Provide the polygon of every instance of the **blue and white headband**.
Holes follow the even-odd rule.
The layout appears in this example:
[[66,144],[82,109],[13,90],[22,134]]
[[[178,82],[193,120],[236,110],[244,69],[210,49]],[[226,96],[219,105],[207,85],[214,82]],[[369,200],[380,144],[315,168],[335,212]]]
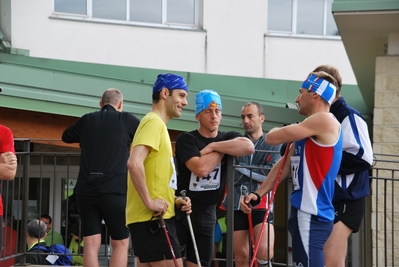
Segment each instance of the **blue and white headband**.
[[303,88],[316,93],[319,95],[326,101],[331,105],[336,95],[336,87],[331,83],[324,79],[312,74],[303,82],[301,88]]

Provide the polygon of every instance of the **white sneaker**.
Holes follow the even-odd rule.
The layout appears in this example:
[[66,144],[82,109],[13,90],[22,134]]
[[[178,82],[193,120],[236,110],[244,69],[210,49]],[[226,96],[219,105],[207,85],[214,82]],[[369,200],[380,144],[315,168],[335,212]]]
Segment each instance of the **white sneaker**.
[[268,263],[264,264],[262,264],[258,262],[258,267],[272,267],[272,263],[269,261]]

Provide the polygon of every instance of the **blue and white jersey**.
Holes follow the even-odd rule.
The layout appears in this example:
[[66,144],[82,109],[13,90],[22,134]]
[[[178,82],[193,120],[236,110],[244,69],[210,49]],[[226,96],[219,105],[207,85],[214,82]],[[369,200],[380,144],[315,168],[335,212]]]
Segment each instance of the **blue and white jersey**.
[[310,137],[295,142],[295,154],[291,158],[291,173],[293,181],[293,190],[290,199],[292,206],[307,213],[317,216],[320,221],[328,222],[334,220],[334,209],[332,204],[332,200],[334,195],[334,183],[339,169],[342,156],[342,134],[340,130],[340,134],[335,144],[327,145],[321,144]]
[[333,103],[330,110],[341,124],[342,130],[343,142],[342,147],[343,151],[341,164],[338,176],[336,178],[336,186],[334,199],[334,203],[343,200],[355,200],[369,195],[369,170],[373,161],[373,152],[366,122],[358,111],[347,105],[343,97],[341,97]]

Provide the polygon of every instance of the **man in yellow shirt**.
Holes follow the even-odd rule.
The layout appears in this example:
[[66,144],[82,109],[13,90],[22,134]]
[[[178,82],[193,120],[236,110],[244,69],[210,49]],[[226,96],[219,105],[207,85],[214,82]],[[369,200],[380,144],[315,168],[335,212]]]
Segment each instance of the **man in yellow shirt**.
[[[180,246],[176,234],[174,221],[175,211],[175,205],[187,213],[191,213],[191,202],[188,197],[185,201],[180,198],[175,198],[176,176],[171,143],[166,124],[170,119],[180,117],[183,108],[188,104],[187,99],[188,89],[183,77],[173,74],[159,74],[153,86],[152,103],[152,109],[141,121],[133,140],[130,156],[128,160],[128,188],[126,212],[126,223],[130,230],[134,252],[138,259],[138,266],[148,266],[163,262],[163,266],[173,266],[176,258],[179,266],[184,266],[181,259]],[[157,219],[160,216],[164,218],[175,257],[174,257],[171,249]]]

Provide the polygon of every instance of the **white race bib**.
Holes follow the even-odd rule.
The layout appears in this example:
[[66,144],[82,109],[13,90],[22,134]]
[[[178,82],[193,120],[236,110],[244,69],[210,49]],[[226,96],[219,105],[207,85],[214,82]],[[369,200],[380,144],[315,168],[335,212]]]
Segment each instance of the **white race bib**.
[[57,261],[59,257],[58,255],[51,254],[47,256],[46,259],[46,260],[52,264],[53,264]]
[[299,190],[300,188],[299,182],[298,179],[298,173],[300,161],[300,156],[291,156],[291,174],[293,182],[293,190]]
[[221,178],[221,164],[219,164],[214,170],[205,177],[199,177],[192,173],[191,174],[189,187],[190,191],[205,191],[216,190],[220,188]]
[[173,172],[170,179],[169,188],[176,190],[177,190],[177,179],[175,167],[174,160],[172,156],[171,158],[171,163],[173,170]]

